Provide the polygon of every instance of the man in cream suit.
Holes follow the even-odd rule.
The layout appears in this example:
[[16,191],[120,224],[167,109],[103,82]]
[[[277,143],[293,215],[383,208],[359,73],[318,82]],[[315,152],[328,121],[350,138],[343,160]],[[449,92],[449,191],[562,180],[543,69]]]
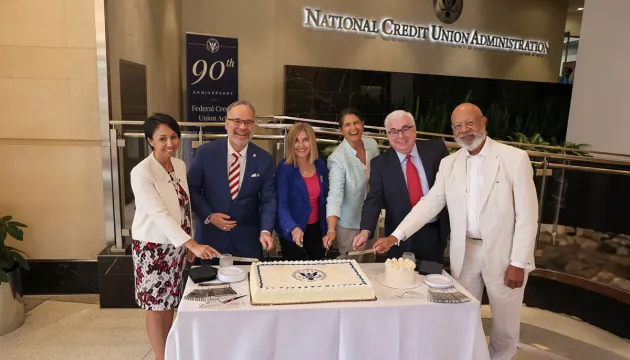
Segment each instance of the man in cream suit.
[[379,239],[374,246],[375,252],[384,253],[392,246],[410,237],[447,206],[451,225],[450,260],[452,276],[474,296],[481,301],[484,285],[487,290],[493,319],[493,327],[489,349],[492,360],[512,359],[518,344],[522,303],[528,272],[534,269],[534,249],[538,218],[537,209],[537,198],[531,163],[526,152],[494,141],[486,136],[486,119],[478,107],[472,104],[462,104],[453,111],[451,119],[454,136],[463,149],[441,160],[435,184],[426,196],[421,199],[390,237]]

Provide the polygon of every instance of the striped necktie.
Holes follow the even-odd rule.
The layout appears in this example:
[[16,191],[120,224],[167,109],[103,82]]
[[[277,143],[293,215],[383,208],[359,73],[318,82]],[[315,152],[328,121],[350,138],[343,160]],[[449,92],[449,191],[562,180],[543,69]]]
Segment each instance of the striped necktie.
[[229,188],[231,195],[234,200],[238,193],[239,189],[240,174],[240,170],[239,153],[232,153],[233,158],[234,158],[230,166],[228,178]]

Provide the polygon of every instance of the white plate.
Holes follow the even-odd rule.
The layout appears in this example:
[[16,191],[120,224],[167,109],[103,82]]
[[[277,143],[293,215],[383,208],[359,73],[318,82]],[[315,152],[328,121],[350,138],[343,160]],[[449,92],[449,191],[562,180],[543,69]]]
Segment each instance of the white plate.
[[452,287],[453,283],[451,278],[447,276],[438,274],[430,274],[432,275],[427,275],[424,280],[425,284],[426,284],[430,287],[437,288],[445,288]]
[[226,266],[218,269],[217,274],[218,279],[224,282],[232,283],[239,282],[245,280],[247,273],[244,269],[236,266]]
[[413,284],[406,286],[396,286],[390,285],[385,282],[385,272],[378,274],[376,278],[377,280],[380,284],[389,288],[396,289],[412,289],[422,285],[422,276],[418,275],[414,277],[414,284]]

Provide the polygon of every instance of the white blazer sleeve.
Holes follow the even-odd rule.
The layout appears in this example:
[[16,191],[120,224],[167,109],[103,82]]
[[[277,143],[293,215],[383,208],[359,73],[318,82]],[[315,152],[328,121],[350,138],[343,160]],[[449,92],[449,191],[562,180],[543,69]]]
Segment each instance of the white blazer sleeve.
[[533,255],[537,230],[538,216],[538,202],[536,190],[533,178],[533,170],[528,155],[523,150],[516,166],[513,183],[513,191],[515,211],[515,225],[511,256],[510,260],[517,263],[529,264]]
[[135,198],[136,206],[141,206],[148,216],[153,222],[155,226],[159,228],[172,243],[176,248],[192,238],[181,227],[181,226],[169,213],[165,204],[156,189],[152,178],[143,168],[135,168],[131,173],[130,182]]
[[436,179],[434,185],[430,190],[412,209],[392,234],[400,241],[404,241],[413,235],[424,226],[432,219],[438,215],[440,211],[446,206],[445,186],[441,162],[440,169],[436,175]]

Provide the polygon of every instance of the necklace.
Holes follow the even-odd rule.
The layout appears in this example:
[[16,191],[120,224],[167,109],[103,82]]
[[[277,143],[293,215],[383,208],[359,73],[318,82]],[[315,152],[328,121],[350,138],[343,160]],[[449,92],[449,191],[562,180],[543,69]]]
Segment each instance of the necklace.
[[301,168],[300,169],[301,173],[305,176],[309,175],[307,174],[313,169],[311,168],[304,170]]

